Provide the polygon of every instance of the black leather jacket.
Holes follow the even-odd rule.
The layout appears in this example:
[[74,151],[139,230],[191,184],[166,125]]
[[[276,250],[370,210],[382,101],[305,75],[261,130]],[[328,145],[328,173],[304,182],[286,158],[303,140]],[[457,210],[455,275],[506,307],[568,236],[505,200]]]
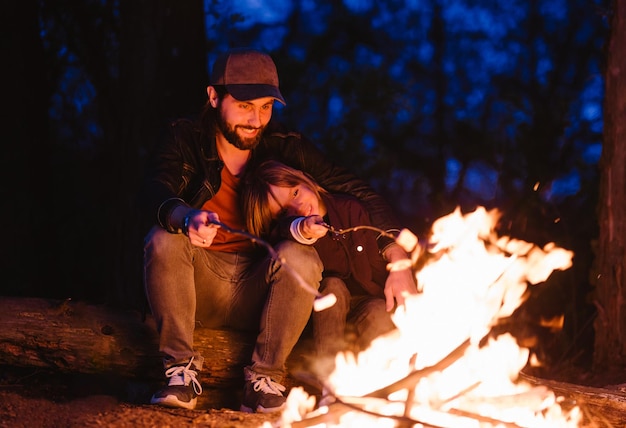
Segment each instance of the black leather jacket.
[[[197,122],[182,118],[170,124],[171,135],[167,143],[158,154],[142,193],[142,209],[150,225],[155,223],[172,233],[182,232],[169,223],[170,213],[180,204],[185,204],[198,209],[218,192],[221,184],[221,171],[224,165],[218,156],[214,132],[209,132]],[[364,204],[371,217],[373,225],[384,230],[398,229],[398,223],[388,203],[371,189],[366,182],[333,163],[316,147],[299,133],[287,131],[275,122],[271,120],[260,143],[252,152],[251,162],[259,163],[267,159],[275,159],[308,173],[323,187],[334,193],[352,194]],[[379,244],[381,251],[389,244],[389,240],[380,239]]]

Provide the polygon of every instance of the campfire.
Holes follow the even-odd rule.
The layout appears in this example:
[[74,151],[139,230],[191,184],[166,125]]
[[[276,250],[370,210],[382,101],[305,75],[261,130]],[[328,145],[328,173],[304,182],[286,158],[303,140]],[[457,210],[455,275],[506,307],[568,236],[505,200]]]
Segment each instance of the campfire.
[[331,400],[321,406],[301,388],[292,388],[287,400],[287,406],[274,426],[287,427],[472,427],[579,427],[582,417],[579,407],[565,406],[564,401],[545,386],[534,386],[518,378],[520,371],[532,360],[529,349],[520,347],[513,336],[507,333],[496,336],[491,331],[499,320],[510,316],[524,301],[528,287],[545,281],[554,270],[564,270],[571,266],[572,252],[550,243],[541,248],[534,244],[497,235],[495,229],[500,213],[479,208],[474,212],[463,215],[459,209],[435,222],[427,245],[418,244],[412,232],[403,229],[396,241],[411,253],[411,260],[388,268],[399,269],[416,266],[420,294],[408,298],[405,307],[398,309],[392,318],[398,329],[376,339],[369,348],[357,354],[341,353],[336,356],[334,372],[323,382]]

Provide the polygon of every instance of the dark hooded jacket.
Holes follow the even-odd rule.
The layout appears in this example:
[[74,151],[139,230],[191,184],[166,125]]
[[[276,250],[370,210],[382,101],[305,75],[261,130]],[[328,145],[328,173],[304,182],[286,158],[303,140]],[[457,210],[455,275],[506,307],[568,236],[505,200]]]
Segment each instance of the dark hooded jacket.
[[[314,245],[324,266],[323,277],[337,277],[343,279],[354,296],[366,294],[375,296],[384,297],[383,291],[387,275],[386,263],[379,250],[377,243],[378,232],[367,229],[362,229],[340,234],[336,234],[330,231],[326,236],[317,240]],[[323,196],[327,210],[327,222],[336,229],[346,229],[357,226],[371,226],[370,218],[362,205],[355,198],[344,195],[335,195],[331,194]]]
[[[386,269],[386,262],[381,254],[377,241],[379,233],[370,229],[360,229],[343,233],[337,233],[330,231],[323,237],[318,239],[312,244],[317,251],[324,267],[323,277],[336,277],[344,280],[352,295],[369,295],[383,297],[384,286],[388,273]],[[370,218],[363,205],[355,198],[349,195],[337,194],[322,194],[327,211],[324,221],[336,230],[347,229],[358,226],[372,226]],[[294,239],[290,230],[290,225],[298,216],[288,216],[278,220],[272,229],[271,236],[272,243],[283,239]]]

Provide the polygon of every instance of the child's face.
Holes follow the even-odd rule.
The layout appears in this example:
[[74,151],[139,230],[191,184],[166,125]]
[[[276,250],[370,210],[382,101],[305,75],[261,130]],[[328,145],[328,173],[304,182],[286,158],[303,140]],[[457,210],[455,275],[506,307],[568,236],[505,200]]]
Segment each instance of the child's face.
[[320,203],[315,192],[303,183],[294,187],[282,187],[270,185],[271,192],[269,198],[270,211],[274,219],[285,215],[292,216],[301,216],[320,215]]

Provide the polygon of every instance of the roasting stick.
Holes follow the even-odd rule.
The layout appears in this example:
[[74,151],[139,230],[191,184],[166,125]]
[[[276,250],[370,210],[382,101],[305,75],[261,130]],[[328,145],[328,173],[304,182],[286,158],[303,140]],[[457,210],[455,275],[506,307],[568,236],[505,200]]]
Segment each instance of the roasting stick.
[[373,226],[365,226],[367,225],[356,226],[344,229],[337,229],[330,225],[324,222],[320,223],[320,225],[325,227],[332,233],[336,235],[340,235],[359,230],[363,229],[372,230],[377,232],[381,235],[395,240],[396,236],[388,232]]
[[[219,221],[211,220],[207,224],[212,224],[221,228],[227,232],[245,237],[251,241],[264,247],[271,255],[274,259],[278,260],[281,264],[296,280],[301,287],[311,294],[315,296],[314,305],[314,310],[319,312],[333,306],[337,299],[333,293],[323,295],[316,289],[307,284],[301,276],[292,268],[288,264],[284,258],[280,257],[271,245],[259,237],[242,230],[234,229]],[[365,229],[375,231],[382,235],[393,239],[410,253],[417,245],[417,238],[411,233],[406,230],[401,231],[397,237],[391,233],[375,227],[364,225],[352,227],[344,229],[336,229],[332,226],[324,222],[319,224],[325,227],[332,233],[336,235],[341,235],[358,230]],[[388,265],[388,269],[391,271],[407,269],[412,266],[412,261],[408,259],[395,262]]]
[[304,280],[286,261],[283,257],[279,257],[278,253],[274,249],[270,244],[260,238],[245,231],[234,229],[221,222],[214,220],[210,220],[208,224],[212,224],[217,226],[232,234],[236,234],[245,237],[251,241],[259,244],[266,248],[272,257],[281,263],[282,267],[288,271],[296,280],[299,285],[306,291],[315,296],[313,307],[316,312],[321,311],[333,306],[337,300],[336,296],[332,293],[323,295],[317,290],[308,284]]
[[411,259],[407,258],[398,260],[387,264],[387,270],[392,272],[410,269],[414,266],[421,252],[422,251],[414,251],[421,244],[416,236],[407,229],[402,229],[397,236],[389,232],[373,226],[365,225],[356,226],[343,229],[337,229],[330,225],[322,221],[319,225],[326,227],[333,235],[337,236],[363,229],[377,232],[380,235],[392,239],[408,253],[413,255]]

